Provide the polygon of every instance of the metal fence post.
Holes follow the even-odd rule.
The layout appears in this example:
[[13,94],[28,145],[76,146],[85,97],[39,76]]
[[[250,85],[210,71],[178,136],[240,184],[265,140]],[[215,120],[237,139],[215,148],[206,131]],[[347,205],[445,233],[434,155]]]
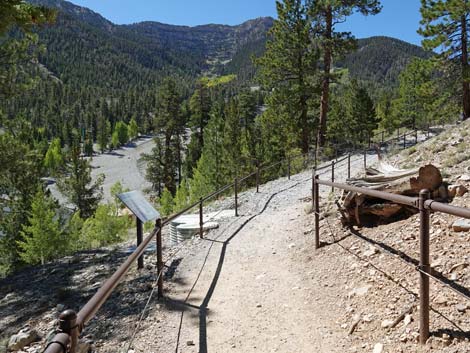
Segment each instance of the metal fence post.
[[418,144],[418,131],[419,130],[415,129],[415,144]]
[[238,217],[238,181],[236,177],[234,180],[234,184],[235,202],[235,217]]
[[351,155],[349,152],[348,157],[348,179],[352,178],[351,177]]
[[64,333],[68,334],[70,337],[70,348],[69,353],[75,353],[78,343],[79,329],[76,324],[77,316],[76,312],[72,310],[66,310],[59,315],[59,330]]
[[[143,239],[143,228],[142,221],[138,218],[136,217],[137,237],[137,247],[142,243]],[[142,254],[138,259],[138,269],[143,269],[144,267],[144,255]]]
[[319,249],[320,245],[320,224],[319,211],[320,213],[319,204],[319,186],[318,182],[319,178],[319,175],[315,175],[314,180],[314,186],[313,190],[314,198],[313,196],[314,204],[315,226],[315,237],[314,241],[315,245],[315,250]]
[[256,193],[259,193],[260,175],[260,171],[259,164],[257,164],[256,179]]
[[429,139],[430,135],[430,125],[428,122],[427,127],[427,139]]
[[312,168],[312,188],[311,192],[312,200],[312,210],[314,211],[315,204],[314,200],[315,196],[315,183],[316,171],[316,167]]
[[[332,170],[331,168],[331,181],[334,182],[335,180],[335,163],[336,162],[332,161],[331,166]],[[331,192],[334,192],[334,187],[332,187],[331,190]]]
[[385,131],[382,131],[382,136],[381,137],[382,141],[382,145],[383,145],[385,140],[384,141],[384,137]]
[[364,150],[364,170],[368,169],[367,168],[367,152],[368,151]]
[[201,239],[203,239],[203,223],[204,225],[203,216],[203,200],[204,199],[200,198],[199,209],[199,229],[200,227],[199,234]]
[[403,148],[406,149],[406,132],[403,136]]
[[291,178],[291,161],[290,156],[287,157],[288,165],[288,180],[292,179]]
[[425,208],[425,201],[430,198],[430,192],[427,190],[421,190],[419,197],[420,227],[420,270],[424,272],[420,272],[420,343],[424,345],[429,337],[429,277],[424,273],[431,273],[430,272],[430,248],[429,243],[430,221],[430,211]]
[[397,140],[399,144],[400,138],[400,129],[398,126],[397,133]]
[[368,138],[368,147],[370,150],[371,146],[371,134],[369,131]]
[[163,261],[162,238],[162,221],[160,218],[156,220],[156,227],[158,227],[158,230],[156,235],[157,257],[157,270],[158,280],[157,284],[158,290],[158,298],[162,298],[163,296]]

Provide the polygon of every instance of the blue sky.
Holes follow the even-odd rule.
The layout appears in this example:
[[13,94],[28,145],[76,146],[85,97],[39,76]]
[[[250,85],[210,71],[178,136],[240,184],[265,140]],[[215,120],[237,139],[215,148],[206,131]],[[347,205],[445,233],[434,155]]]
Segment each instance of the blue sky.
[[[264,16],[276,17],[275,0],[135,0],[71,0],[73,3],[90,8],[117,24],[125,24],[143,21],[156,21],[165,23],[191,26],[210,23],[227,24],[234,25],[253,18]],[[395,37],[416,44],[420,44],[421,38],[416,32],[419,26],[420,16],[419,12],[420,0],[382,0],[383,10],[381,14],[375,16],[365,17],[361,15],[355,15],[349,18],[346,24],[341,25],[338,29],[350,31],[358,38],[380,35]]]

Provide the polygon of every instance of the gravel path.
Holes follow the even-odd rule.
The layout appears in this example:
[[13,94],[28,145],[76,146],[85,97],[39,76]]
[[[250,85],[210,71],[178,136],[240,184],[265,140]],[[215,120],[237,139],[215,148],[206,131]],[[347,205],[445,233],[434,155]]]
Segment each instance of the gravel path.
[[[312,237],[303,231],[309,216],[304,214],[302,200],[311,194],[311,171],[306,171],[295,176],[289,181],[284,177],[262,186],[258,195],[252,189],[240,195],[240,217],[227,220],[218,230],[208,233],[205,240],[193,240],[178,258],[178,265],[173,277],[166,281],[166,299],[151,311],[134,341],[134,352],[338,352],[342,351],[340,339],[331,329],[337,308],[328,304],[324,299],[335,295],[333,289],[322,287],[297,258],[304,249],[313,249]],[[363,166],[362,156],[353,156],[352,173],[358,173]],[[347,174],[346,163],[337,168],[337,180],[344,180]],[[367,163],[373,163],[377,158],[370,155]]]

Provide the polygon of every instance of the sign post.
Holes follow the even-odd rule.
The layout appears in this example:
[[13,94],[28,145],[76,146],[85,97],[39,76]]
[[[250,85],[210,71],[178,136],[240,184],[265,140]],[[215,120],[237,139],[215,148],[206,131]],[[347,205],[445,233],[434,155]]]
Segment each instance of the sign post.
[[[159,213],[153,207],[144,197],[140,192],[136,191],[129,192],[117,195],[117,196],[129,210],[133,213],[136,218],[137,242],[137,247],[141,244],[143,240],[143,223],[161,218]],[[144,266],[144,256],[142,253],[142,256],[138,258],[138,269],[142,269]]]

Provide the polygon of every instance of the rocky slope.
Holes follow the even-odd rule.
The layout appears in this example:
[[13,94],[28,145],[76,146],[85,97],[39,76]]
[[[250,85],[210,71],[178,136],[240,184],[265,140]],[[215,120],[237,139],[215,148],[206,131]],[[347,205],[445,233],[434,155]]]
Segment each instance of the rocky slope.
[[[321,239],[324,245],[318,252],[313,250],[313,216],[302,211],[310,202],[310,170],[289,179],[282,178],[264,185],[258,195],[252,189],[240,195],[240,217],[228,219],[203,242],[196,238],[175,249],[165,244],[164,254],[169,260],[165,280],[166,300],[151,300],[134,341],[128,346],[155,281],[155,257],[148,255],[146,269],[140,272],[133,270],[85,331],[83,337],[100,352],[142,352],[175,352],[213,351],[248,352],[263,351],[292,352],[417,352],[435,351],[453,353],[470,351],[468,331],[470,327],[469,303],[448,288],[431,282],[432,307],[431,328],[433,335],[424,349],[417,344],[419,318],[417,312],[418,274],[415,269],[419,249],[417,216],[398,222],[373,228],[355,229],[355,237],[342,228],[331,202],[335,196],[322,189],[322,212],[327,211],[321,222]],[[35,338],[34,328],[44,339],[27,346],[20,352],[38,352],[54,328],[59,311],[66,307],[79,309],[126,256],[126,246],[79,254],[45,266],[27,269],[0,282],[0,329],[4,344],[16,342],[11,336],[23,329],[17,339]],[[426,142],[390,157],[391,161],[401,165],[434,163],[442,169],[448,181],[470,188],[468,148],[470,123],[466,122]],[[451,228],[455,218],[442,214],[432,214],[431,255],[433,268],[468,293],[470,286],[468,246],[468,232],[457,232]],[[470,208],[470,197],[468,193],[454,200],[453,204]],[[214,204],[212,209],[232,207],[233,199],[225,198]],[[353,171],[360,172],[362,156],[356,156]],[[338,167],[338,180],[344,179],[344,168]]]

